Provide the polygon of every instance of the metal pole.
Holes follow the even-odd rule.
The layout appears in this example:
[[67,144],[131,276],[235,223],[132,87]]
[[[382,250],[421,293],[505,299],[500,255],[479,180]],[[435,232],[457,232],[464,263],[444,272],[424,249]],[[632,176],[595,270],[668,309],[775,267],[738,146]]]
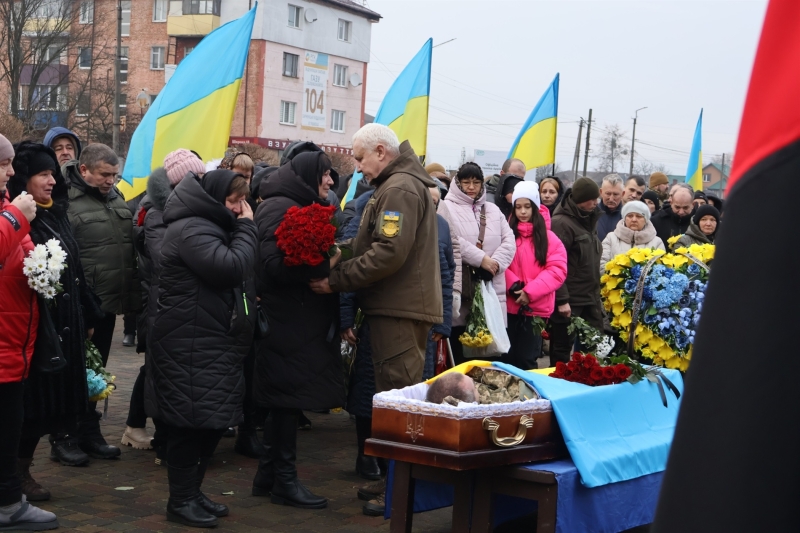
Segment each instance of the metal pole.
[[113,118],[112,143],[112,148],[118,155],[120,151],[120,113],[119,104],[121,92],[121,85],[119,73],[120,69],[121,44],[122,12],[121,0],[117,0],[117,39],[114,66],[115,70],[114,77],[115,90],[114,91]]
[[587,124],[587,133],[586,142],[584,163],[583,172],[583,176],[585,177],[587,173],[587,168],[589,156],[590,141],[590,137],[592,118],[592,109],[590,109]]
[[722,154],[721,174],[721,178],[722,186],[720,194],[720,198],[724,200],[725,186],[726,182],[725,163],[725,153]]
[[612,137],[611,142],[611,172],[613,175],[614,171],[614,162],[615,158],[616,142],[616,137]]
[[635,134],[636,130],[636,126],[638,115],[639,110],[647,109],[647,107],[643,107],[635,111],[635,115],[633,125],[632,143],[631,148],[631,154],[630,171],[629,175],[633,175],[634,161]]

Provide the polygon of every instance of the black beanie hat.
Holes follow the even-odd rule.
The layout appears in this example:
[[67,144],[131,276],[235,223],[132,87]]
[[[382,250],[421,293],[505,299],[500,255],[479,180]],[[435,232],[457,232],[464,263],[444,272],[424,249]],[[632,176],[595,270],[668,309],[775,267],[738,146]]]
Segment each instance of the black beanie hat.
[[599,197],[600,193],[599,187],[592,179],[585,177],[579,177],[574,183],[572,189],[572,198],[575,203],[579,204]]
[[516,175],[511,174],[506,176],[501,192],[502,196],[504,196],[509,193],[513,192],[515,186],[525,180]]
[[49,170],[55,172],[57,168],[57,162],[52,158],[50,154],[43,150],[32,152],[29,157],[27,162],[28,166],[28,176],[29,178],[44,171]]
[[642,201],[646,200],[650,200],[655,205],[655,209],[658,210],[660,209],[660,201],[656,192],[651,190],[648,190],[643,193],[642,197]]
[[701,219],[705,216],[710,215],[714,217],[718,224],[720,220],[720,214],[716,207],[710,204],[706,204],[698,207],[692,219],[693,223],[698,226]]
[[699,190],[694,192],[694,199],[701,199],[707,202],[708,202],[706,194],[703,191]]

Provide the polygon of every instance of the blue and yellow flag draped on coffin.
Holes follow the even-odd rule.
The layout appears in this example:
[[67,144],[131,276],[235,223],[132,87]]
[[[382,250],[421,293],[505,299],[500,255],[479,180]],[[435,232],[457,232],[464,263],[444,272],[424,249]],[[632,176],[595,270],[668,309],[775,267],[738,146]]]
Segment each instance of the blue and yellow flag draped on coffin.
[[133,135],[122,177],[117,186],[127,200],[145,192],[147,179],[153,169],[162,166],[165,155],[179,148],[194,150],[207,161],[223,157],[228,144],[231,125],[249,49],[250,39],[257,6],[245,15],[218,28],[205,37],[187,57],[181,61],[172,77],[151,105]]
[[694,135],[687,172],[685,182],[692,186],[695,191],[699,191],[703,190],[702,169],[703,169],[702,156],[702,119],[703,111],[702,109],[699,117]]
[[[375,118],[374,123],[388,126],[395,132],[400,142],[408,140],[416,154],[423,158],[426,154],[432,51],[432,39],[429,39],[422,48],[400,74],[385,96]],[[358,181],[363,177],[360,173],[355,173],[345,196],[342,200],[342,207],[353,198]]]
[[557,74],[551,84],[536,105],[514,142],[507,158],[516,158],[524,162],[527,170],[555,163],[555,157],[557,122],[559,85],[560,74]]

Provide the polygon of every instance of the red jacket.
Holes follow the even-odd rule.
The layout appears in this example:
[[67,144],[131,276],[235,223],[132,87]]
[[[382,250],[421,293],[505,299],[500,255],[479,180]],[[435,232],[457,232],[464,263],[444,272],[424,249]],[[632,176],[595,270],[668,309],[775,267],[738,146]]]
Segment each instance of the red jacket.
[[15,207],[10,205],[5,192],[0,193],[0,383],[19,382],[28,376],[38,324],[38,312],[37,299],[34,291],[28,287],[27,278],[23,273],[23,260],[34,246],[29,236],[30,224],[20,211]]

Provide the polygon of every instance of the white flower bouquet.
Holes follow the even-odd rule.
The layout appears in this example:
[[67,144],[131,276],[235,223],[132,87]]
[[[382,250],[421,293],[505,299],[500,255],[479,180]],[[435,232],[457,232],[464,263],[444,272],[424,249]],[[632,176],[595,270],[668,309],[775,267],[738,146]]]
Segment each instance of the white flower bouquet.
[[52,299],[63,289],[59,281],[62,273],[66,266],[65,262],[67,254],[61,247],[59,241],[55,239],[49,239],[45,245],[40,244],[35,246],[23,263],[23,272],[28,279],[28,286],[47,299]]

